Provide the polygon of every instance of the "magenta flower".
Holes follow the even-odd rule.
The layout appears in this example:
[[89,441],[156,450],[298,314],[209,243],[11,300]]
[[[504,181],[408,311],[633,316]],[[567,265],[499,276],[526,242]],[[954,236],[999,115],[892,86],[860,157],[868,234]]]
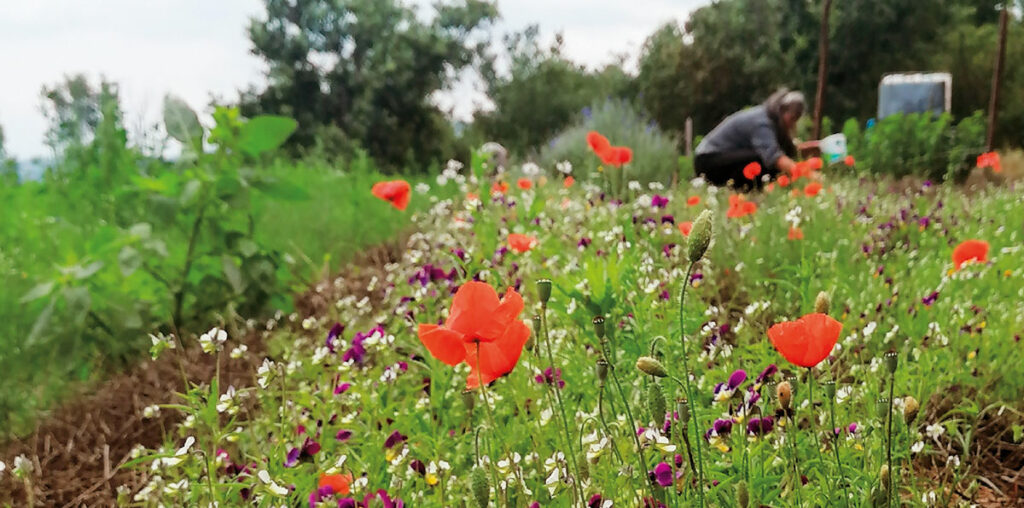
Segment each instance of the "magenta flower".
[[385,442],[384,447],[386,449],[388,449],[407,440],[407,436],[403,435],[399,431],[395,430],[388,436]]
[[657,482],[657,484],[663,487],[668,487],[672,485],[673,479],[672,469],[670,465],[664,462],[659,462],[650,474],[652,479]]

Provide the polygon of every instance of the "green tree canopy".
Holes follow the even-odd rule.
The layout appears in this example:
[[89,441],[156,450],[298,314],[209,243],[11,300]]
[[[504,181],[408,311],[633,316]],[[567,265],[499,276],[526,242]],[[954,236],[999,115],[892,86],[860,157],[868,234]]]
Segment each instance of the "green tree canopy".
[[459,71],[472,63],[488,41],[487,37],[477,37],[498,14],[494,4],[481,0],[462,0],[456,3],[434,5],[433,17],[427,22],[411,7],[398,0],[265,0],[266,17],[251,20],[249,31],[254,53],[269,64],[267,87],[262,91],[251,90],[242,96],[242,110],[248,117],[261,113],[285,114],[299,121],[299,129],[289,142],[300,147],[312,147],[323,134],[333,131],[335,140],[346,150],[362,147],[381,164],[397,167],[437,160],[450,155],[453,135],[449,124],[430,96],[449,85]]

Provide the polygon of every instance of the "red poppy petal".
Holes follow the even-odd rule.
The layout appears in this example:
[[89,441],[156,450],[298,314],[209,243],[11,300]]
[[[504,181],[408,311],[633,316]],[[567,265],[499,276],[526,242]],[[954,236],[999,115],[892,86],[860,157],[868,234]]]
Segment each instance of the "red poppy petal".
[[483,340],[498,340],[510,325],[521,313],[525,306],[522,296],[512,288],[510,287],[496,309],[491,313],[490,322],[486,327],[480,330],[480,335]]
[[769,338],[777,350],[789,361],[794,364],[805,367],[810,367],[806,363],[804,354],[806,350],[806,328],[805,324],[799,321],[788,321],[776,324],[769,328],[768,333]]
[[444,326],[467,336],[473,336],[477,335],[490,324],[490,317],[500,303],[497,293],[489,284],[477,281],[469,281],[461,286],[453,299],[449,316]]
[[470,373],[467,377],[467,389],[474,389],[478,387],[480,382],[487,384],[507,374],[513,370],[521,355],[524,346],[529,337],[529,329],[522,321],[513,321],[498,340],[494,342],[465,343],[466,358],[471,367]]
[[454,366],[463,361],[466,355],[461,334],[452,330],[433,324],[420,324],[418,328],[418,335],[420,340],[432,355],[439,360],[451,366]]
[[843,325],[826,314],[814,313],[803,316],[800,320],[804,324],[808,338],[806,352],[804,357],[808,366],[816,365],[828,357],[839,338]]

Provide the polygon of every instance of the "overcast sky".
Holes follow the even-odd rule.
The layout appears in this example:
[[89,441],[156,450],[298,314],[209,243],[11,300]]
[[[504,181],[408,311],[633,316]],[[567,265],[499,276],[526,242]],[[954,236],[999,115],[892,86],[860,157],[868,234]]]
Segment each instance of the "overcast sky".
[[[42,141],[47,124],[40,111],[40,87],[54,83],[66,74],[85,72],[95,80],[100,75],[119,84],[128,127],[159,120],[162,97],[169,92],[180,96],[198,110],[204,109],[213,96],[232,100],[240,88],[263,81],[264,64],[249,53],[250,45],[244,30],[250,17],[263,14],[262,0],[0,0],[0,125],[4,129],[6,151],[19,159],[48,155]],[[594,67],[613,61],[615,53],[634,56],[647,35],[664,22],[685,19],[689,12],[709,0],[498,0],[503,19],[494,30],[499,34],[538,22],[547,41],[557,31],[564,33],[566,54],[574,60]],[[458,93],[447,93],[438,99],[442,106],[455,108],[456,115],[465,118],[482,99],[463,84]],[[414,0],[415,4],[427,6],[432,0]]]

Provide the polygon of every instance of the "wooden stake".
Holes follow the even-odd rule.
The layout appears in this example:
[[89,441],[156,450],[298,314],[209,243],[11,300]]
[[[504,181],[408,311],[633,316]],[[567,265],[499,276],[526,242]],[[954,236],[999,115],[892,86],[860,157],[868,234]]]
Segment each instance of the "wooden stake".
[[819,45],[819,56],[818,75],[814,111],[814,119],[813,138],[816,140],[821,138],[821,130],[823,110],[823,106],[825,99],[825,85],[827,72],[828,52],[829,41],[828,34],[829,18],[832,0],[824,0],[822,15],[820,26]]
[[998,104],[1005,57],[1008,20],[1008,2],[1004,1],[1000,17],[998,47],[992,81],[988,117],[988,125],[986,143],[986,151],[990,151],[993,149],[998,113]]
[[687,117],[685,121],[684,127],[685,149],[685,155],[688,157],[692,156],[692,152],[693,132],[693,126],[692,117]]

